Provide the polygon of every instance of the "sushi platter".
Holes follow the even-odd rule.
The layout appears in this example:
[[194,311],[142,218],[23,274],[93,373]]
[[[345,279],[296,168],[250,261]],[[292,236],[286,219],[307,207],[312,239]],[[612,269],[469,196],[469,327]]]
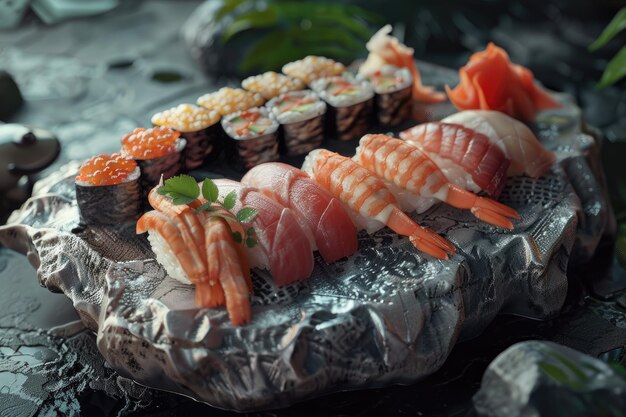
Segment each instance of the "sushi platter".
[[[283,66],[283,74],[267,73],[243,80],[241,90],[228,87],[200,96],[196,104],[185,104],[154,114],[151,128],[137,128],[122,139],[120,153],[71,162],[36,184],[32,198],[0,228],[0,244],[27,255],[44,287],[70,297],[84,324],[97,334],[98,348],[110,367],[140,384],[184,395],[220,408],[242,411],[276,408],[332,392],[415,382],[439,370],[456,342],[478,335],[498,314],[513,314],[543,320],[558,315],[567,295],[568,270],[589,261],[609,226],[611,217],[597,154],[600,139],[583,122],[580,110],[568,95],[543,91],[527,69],[511,64],[503,51],[491,45],[459,72],[423,64],[418,73],[411,53],[383,30],[368,43],[370,55],[357,74],[347,74],[344,65],[322,57],[309,57]],[[484,58],[501,71],[510,91],[496,95],[479,81]],[[389,48],[407,61],[380,64]]]

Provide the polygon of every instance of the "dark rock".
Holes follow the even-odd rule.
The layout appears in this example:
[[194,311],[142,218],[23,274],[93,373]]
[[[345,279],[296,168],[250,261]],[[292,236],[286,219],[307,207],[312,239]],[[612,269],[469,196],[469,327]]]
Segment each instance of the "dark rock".
[[0,101],[0,120],[6,121],[19,110],[23,103],[23,98],[19,88],[12,77],[8,72],[0,70],[0,97],[2,98]]
[[527,341],[512,346],[497,357],[488,367],[483,377],[481,388],[474,398],[474,404],[479,415],[492,417],[545,416],[557,417],[562,416],[572,417],[583,416],[618,416],[626,407],[626,379],[621,370],[597,359],[574,350],[551,342]]
[[[237,7],[219,19],[218,12],[224,7],[224,0],[214,0],[202,4],[194,11],[182,29],[182,33],[191,55],[208,75],[221,76],[225,75],[236,76],[240,75],[240,65],[249,47],[259,36],[262,32],[261,30],[251,29],[238,34],[229,40],[227,45],[222,42],[222,36],[227,28],[237,16],[250,11],[249,7]],[[252,8],[254,2],[249,2]]]

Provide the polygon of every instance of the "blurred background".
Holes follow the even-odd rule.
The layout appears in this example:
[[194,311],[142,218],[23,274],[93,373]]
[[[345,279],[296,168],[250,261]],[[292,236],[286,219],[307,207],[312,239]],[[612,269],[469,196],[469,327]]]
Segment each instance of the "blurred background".
[[[198,96],[222,86],[238,84],[243,76],[271,69],[278,70],[284,63],[311,54],[325,55],[349,64],[366,56],[365,42],[383,25],[390,22],[398,39],[415,49],[416,59],[456,69],[466,63],[470,55],[492,41],[507,50],[512,60],[531,69],[537,79],[550,89],[567,92],[577,100],[589,125],[599,128],[603,136],[602,159],[618,223],[617,261],[626,266],[626,82],[626,2],[622,0],[479,0],[453,1],[428,0],[310,1],[284,0],[0,0],[0,122],[24,124],[47,128],[59,138],[63,148],[59,160],[39,177],[71,159],[84,159],[98,153],[117,150],[120,138],[137,126],[149,126],[149,117],[155,112],[183,102],[194,102]],[[70,356],[55,360],[64,371],[52,367],[39,373],[60,383],[46,388],[43,381],[24,403],[26,407],[42,395],[40,412],[57,410],[59,401],[71,411],[95,416],[121,411],[142,415],[142,409],[152,403],[150,414],[170,415],[171,410],[198,410],[202,408],[191,401],[144,389],[116,376],[105,368],[90,336],[70,341],[48,340],[41,344],[79,344],[61,349]],[[447,366],[420,388],[423,398],[431,399],[414,408],[415,390],[397,388],[366,399],[355,393],[333,399],[337,411],[385,410],[398,399],[405,405],[404,412],[434,415],[465,415],[485,365],[508,343],[510,323],[495,322],[481,342],[464,344],[465,355],[455,350]],[[0,292],[0,352],[16,339],[45,337],[38,329],[50,329],[76,318],[72,305],[50,304],[31,300],[26,303],[9,292]],[[515,329],[540,338],[570,332],[572,326],[552,323],[539,327],[517,318]],[[0,263],[0,268],[28,269],[26,260],[14,255],[11,266]],[[0,225],[11,210],[0,188]],[[292,413],[308,415],[320,411],[309,403],[295,408]],[[29,277],[34,297],[47,293],[37,288],[35,276]],[[0,384],[11,367],[0,360]],[[24,411],[17,395],[11,397],[13,410]],[[21,380],[11,372],[7,386],[14,386]],[[55,390],[66,390],[55,400]],[[8,394],[0,392],[1,405]],[[23,355],[28,361],[44,360]],[[467,351],[475,359],[467,362]]]

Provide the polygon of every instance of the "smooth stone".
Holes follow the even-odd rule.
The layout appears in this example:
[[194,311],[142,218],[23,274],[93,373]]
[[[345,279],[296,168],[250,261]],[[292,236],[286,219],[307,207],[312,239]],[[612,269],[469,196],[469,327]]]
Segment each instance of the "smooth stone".
[[474,397],[474,405],[479,415],[487,417],[533,417],[537,416],[566,417],[579,417],[597,415],[620,415],[612,412],[626,409],[626,380],[617,369],[602,361],[567,347],[550,342],[536,341],[525,341],[512,346],[498,356],[488,367],[483,377],[480,390]]
[[24,101],[20,90],[14,79],[8,72],[0,70],[0,97],[2,98],[0,101],[0,120],[7,121],[20,109]]

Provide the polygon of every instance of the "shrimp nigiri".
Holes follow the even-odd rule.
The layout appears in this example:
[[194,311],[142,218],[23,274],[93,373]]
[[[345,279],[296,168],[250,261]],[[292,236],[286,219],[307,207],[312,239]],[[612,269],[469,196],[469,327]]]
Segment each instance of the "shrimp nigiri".
[[174,205],[171,200],[157,192],[155,187],[149,194],[149,202],[156,210],[145,213],[138,221],[136,229],[138,234],[150,232],[148,238],[160,264],[164,266],[169,276],[187,284],[194,284],[196,291],[196,304],[201,307],[214,308],[225,304],[231,321],[235,325],[240,325],[250,321],[250,307],[249,294],[251,290],[248,262],[240,246],[234,242],[229,226],[220,218],[207,217],[207,213],[196,213],[187,205]]
[[237,212],[244,206],[255,209],[257,214],[250,224],[255,229],[258,244],[253,248],[248,248],[247,253],[252,267],[256,267],[268,269],[272,275],[276,284],[280,286],[308,278],[311,274],[314,266],[313,253],[308,237],[301,227],[292,211],[264,195],[256,189],[231,180],[221,179],[214,181],[219,190],[219,194],[224,197],[234,190],[237,195],[236,202],[232,212]]
[[347,207],[356,224],[370,233],[386,225],[400,235],[408,236],[411,242],[417,249],[440,259],[448,259],[448,253],[454,253],[454,245],[432,231],[417,224],[397,207],[397,201],[381,179],[377,177],[371,172],[357,164],[351,159],[324,149],[318,149],[309,153],[304,162],[303,169],[310,177],[337,198]]
[[458,124],[474,130],[487,136],[491,142],[501,147],[511,162],[508,172],[509,176],[525,174],[537,178],[545,174],[555,161],[555,155],[544,147],[538,140],[534,133],[523,123],[501,112],[484,110],[469,110],[454,114],[442,120],[442,122]]
[[326,190],[309,178],[306,173],[292,166],[281,163],[264,163],[253,168],[242,178],[241,183],[258,188],[261,192],[284,206],[291,208],[303,229],[308,233],[313,247],[317,248],[325,261],[331,263],[339,259],[352,255],[358,249],[358,242],[355,227],[341,203]]
[[380,134],[368,134],[361,139],[354,160],[360,165],[371,171],[380,177],[409,192],[413,198],[420,196],[433,197],[457,208],[468,209],[479,219],[494,225],[509,229],[514,227],[509,219],[519,219],[519,215],[514,209],[490,199],[478,196],[449,182],[443,173],[437,166],[425,153],[415,146],[408,144],[404,141]]
[[451,182],[469,191],[476,192],[484,191],[491,196],[497,197],[506,184],[506,175],[510,162],[500,147],[490,141],[488,137],[471,129],[455,124],[433,122],[421,124],[400,133],[400,137],[407,142],[417,146],[425,152],[437,165]]

